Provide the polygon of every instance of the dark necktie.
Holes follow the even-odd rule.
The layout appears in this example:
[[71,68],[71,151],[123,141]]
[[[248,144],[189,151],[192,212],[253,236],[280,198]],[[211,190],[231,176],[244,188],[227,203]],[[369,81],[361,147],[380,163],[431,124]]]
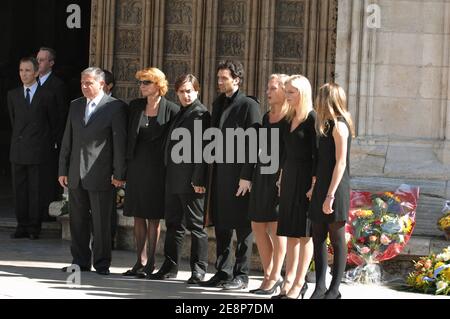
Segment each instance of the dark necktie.
[[37,79],[38,86],[42,86],[41,83],[39,76]]
[[27,88],[26,91],[26,96],[25,98],[28,105],[29,105],[30,107],[31,103],[30,88]]

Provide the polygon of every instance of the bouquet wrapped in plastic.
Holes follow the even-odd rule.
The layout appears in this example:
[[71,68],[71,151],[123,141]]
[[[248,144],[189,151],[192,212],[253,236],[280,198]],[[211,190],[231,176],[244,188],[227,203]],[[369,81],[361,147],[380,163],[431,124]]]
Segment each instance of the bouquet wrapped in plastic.
[[351,192],[351,206],[348,222],[346,226],[346,233],[348,249],[348,257],[347,262],[358,267],[346,273],[346,278],[353,282],[368,283],[379,283],[381,279],[381,272],[378,263],[396,257],[403,249],[409,241],[415,225],[415,215],[420,188],[402,184],[394,193],[388,192],[376,193],[357,191]]

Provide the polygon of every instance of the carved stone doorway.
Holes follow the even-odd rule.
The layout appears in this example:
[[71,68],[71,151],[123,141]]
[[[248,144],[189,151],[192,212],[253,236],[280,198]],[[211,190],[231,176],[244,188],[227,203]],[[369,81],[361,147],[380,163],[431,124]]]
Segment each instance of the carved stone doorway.
[[[139,97],[139,92],[135,82],[134,75],[138,69],[150,66],[160,67],[165,73],[172,85],[178,75],[189,72],[198,76],[202,85],[202,101],[209,107],[217,94],[215,70],[218,62],[223,59],[236,59],[242,61],[247,71],[243,89],[249,94],[257,96],[263,103],[261,107],[265,108],[265,92],[267,80],[270,74],[281,72],[289,74],[301,73],[309,78],[315,92],[321,84],[334,78],[337,13],[337,0],[94,0],[92,11],[91,63],[113,69],[118,81],[116,95],[126,100],[130,100]],[[174,92],[168,94],[174,99]]]

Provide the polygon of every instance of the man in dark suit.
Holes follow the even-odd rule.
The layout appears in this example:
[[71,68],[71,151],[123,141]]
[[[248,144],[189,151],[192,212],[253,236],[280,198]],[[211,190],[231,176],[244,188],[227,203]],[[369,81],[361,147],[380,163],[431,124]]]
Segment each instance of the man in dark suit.
[[[244,71],[241,63],[233,61],[224,61],[219,64],[217,73],[219,90],[221,94],[213,103],[211,126],[220,129],[225,140],[223,145],[234,145],[234,159],[233,163],[225,162],[216,162],[213,167],[210,198],[208,212],[211,216],[215,227],[217,260],[216,265],[217,272],[211,279],[200,284],[209,287],[222,287],[226,289],[244,289],[248,286],[251,254],[252,250],[253,240],[251,225],[248,215],[248,209],[249,195],[254,165],[248,161],[249,149],[249,141],[244,144],[245,154],[238,154],[237,144],[227,140],[226,130],[257,128],[261,120],[259,105],[256,101],[246,96],[240,89],[243,81]],[[235,230],[237,238],[236,259],[234,267],[232,261],[232,242],[233,230]],[[243,155],[247,158],[242,164],[238,162],[236,156]],[[223,153],[226,160],[229,150],[225,149]]]
[[36,58],[39,64],[39,73],[38,84],[55,95],[57,106],[55,110],[58,117],[58,128],[57,139],[55,144],[51,151],[51,160],[47,164],[42,166],[42,174],[49,178],[42,180],[41,193],[42,204],[40,208],[42,217],[44,221],[51,221],[54,219],[48,216],[48,207],[51,202],[61,199],[63,191],[58,182],[58,161],[61,142],[64,131],[69,105],[67,94],[67,89],[63,81],[54,74],[53,69],[56,58],[56,52],[51,48],[41,47],[37,54]]
[[40,174],[42,165],[46,165],[50,160],[51,150],[56,141],[58,117],[56,111],[56,101],[52,93],[38,86],[36,79],[38,72],[38,64],[35,58],[30,57],[21,59],[19,70],[20,76],[23,86],[8,92],[8,108],[12,125],[12,132],[10,154],[10,159],[12,166],[15,211],[18,223],[16,231],[10,237],[15,238],[23,238],[38,239],[41,228],[41,218],[39,209],[42,205],[39,191],[42,179],[49,178]]
[[[62,186],[69,188],[69,205],[70,227],[72,238],[71,252],[73,257],[72,263],[79,266],[82,271],[89,271],[91,267],[91,255],[93,255],[93,265],[99,275],[109,275],[109,269],[111,262],[111,220],[113,187],[120,187],[124,185],[126,167],[125,162],[127,131],[127,119],[125,103],[114,98],[105,95],[103,89],[105,82],[104,72],[100,68],[92,67],[82,72],[81,79],[81,87],[84,97],[74,100],[71,105],[61,148],[59,166],[59,181]],[[91,229],[90,224],[92,219],[93,235],[93,252],[90,248]],[[63,267],[63,271],[67,271],[67,267]]]
[[[196,125],[200,127],[198,131],[199,135],[210,126],[210,115],[207,109],[198,99],[200,86],[196,77],[190,74],[180,76],[176,81],[175,89],[182,107],[170,126],[167,140],[165,145],[164,160],[166,167],[165,215],[166,233],[164,248],[165,261],[157,273],[148,275],[147,278],[160,280],[177,276],[181,254],[181,250],[186,230],[191,231],[191,246],[190,263],[192,275],[188,280],[187,284],[197,284],[203,280],[207,270],[208,260],[208,236],[203,226],[204,214],[204,200],[206,189],[207,164],[203,161],[202,152],[203,148],[200,142],[198,151],[194,148],[196,143],[194,141]],[[181,131],[185,134],[189,133],[189,139],[180,143],[190,143],[190,151],[184,150],[186,158],[180,159],[174,156],[181,156],[176,152],[177,140],[172,140],[171,135]],[[200,160],[195,161],[196,152],[200,153]]]

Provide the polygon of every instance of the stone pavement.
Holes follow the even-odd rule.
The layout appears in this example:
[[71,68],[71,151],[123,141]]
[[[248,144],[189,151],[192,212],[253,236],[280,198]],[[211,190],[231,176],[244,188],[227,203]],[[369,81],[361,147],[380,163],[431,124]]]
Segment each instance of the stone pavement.
[[[35,241],[27,239],[13,240],[9,238],[9,233],[5,231],[0,231],[0,298],[43,299],[108,299],[112,298],[125,299],[133,298],[142,299],[255,299],[259,298],[245,291],[231,292],[226,292],[216,288],[205,288],[197,286],[188,286],[184,283],[190,275],[188,262],[183,262],[177,279],[162,281],[150,281],[142,279],[129,279],[119,275],[128,269],[134,262],[135,257],[132,252],[124,251],[114,251],[110,276],[102,277],[93,272],[81,274],[81,286],[73,288],[66,283],[68,275],[59,269],[71,262],[69,242],[58,239],[46,238]],[[433,296],[399,291],[385,286],[368,286],[343,284],[341,290],[344,299],[402,299],[443,298]],[[252,273],[249,289],[257,288],[262,277],[261,273]],[[306,295],[307,299],[312,292],[314,284],[310,284],[310,289]],[[210,272],[207,278],[211,277],[214,267],[210,266]],[[160,259],[157,265],[161,265]],[[268,297],[259,297],[263,299]]]

